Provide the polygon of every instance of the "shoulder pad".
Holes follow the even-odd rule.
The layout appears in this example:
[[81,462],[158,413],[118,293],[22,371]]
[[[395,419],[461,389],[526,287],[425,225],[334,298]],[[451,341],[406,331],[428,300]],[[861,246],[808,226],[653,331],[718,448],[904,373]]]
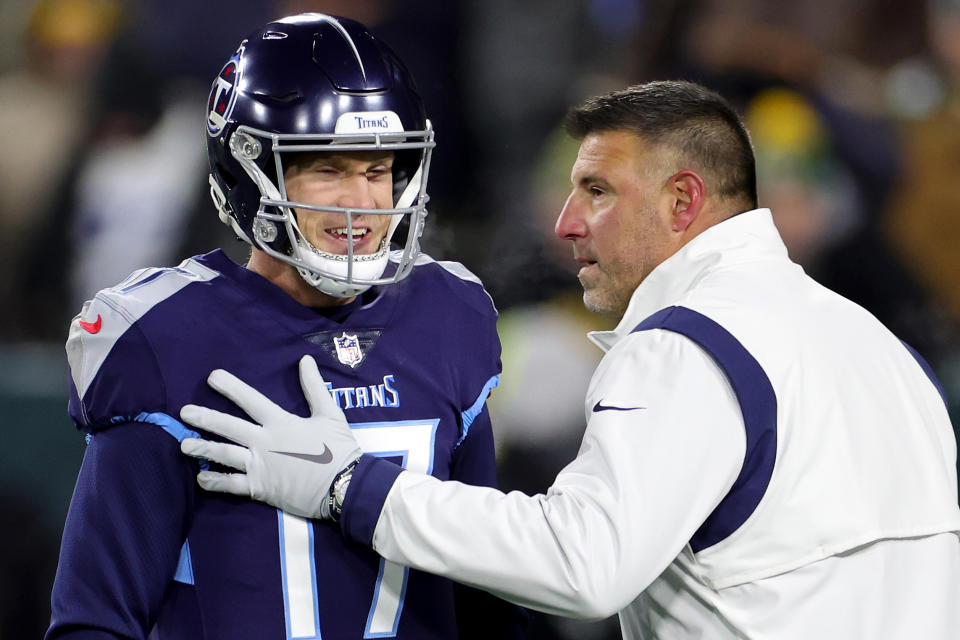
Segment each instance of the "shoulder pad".
[[192,282],[208,281],[220,274],[191,258],[173,268],[153,268],[137,270],[115,287],[102,290],[84,304],[80,312],[71,322],[66,348],[72,379],[78,395],[81,399],[95,375],[115,344],[135,322],[155,306]]
[[452,261],[439,261],[425,254],[420,254],[415,263],[415,267],[422,267],[428,265],[436,265],[443,269],[444,273],[452,275],[459,281],[465,284],[470,283],[477,286],[478,290],[482,291],[483,297],[482,305],[489,303],[490,307],[494,313],[497,313],[494,301],[483,285],[482,280],[460,262]]

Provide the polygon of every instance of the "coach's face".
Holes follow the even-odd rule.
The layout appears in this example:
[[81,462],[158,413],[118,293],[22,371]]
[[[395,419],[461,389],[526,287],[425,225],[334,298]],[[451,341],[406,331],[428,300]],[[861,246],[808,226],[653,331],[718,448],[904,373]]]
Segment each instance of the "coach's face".
[[676,232],[671,227],[672,198],[665,184],[663,162],[641,138],[626,131],[606,131],[587,135],[582,141],[571,175],[573,188],[554,227],[557,235],[572,242],[574,258],[582,265],[577,276],[584,289],[584,303],[589,310],[600,313],[624,313],[633,292],[653,269],[676,251],[680,245]]

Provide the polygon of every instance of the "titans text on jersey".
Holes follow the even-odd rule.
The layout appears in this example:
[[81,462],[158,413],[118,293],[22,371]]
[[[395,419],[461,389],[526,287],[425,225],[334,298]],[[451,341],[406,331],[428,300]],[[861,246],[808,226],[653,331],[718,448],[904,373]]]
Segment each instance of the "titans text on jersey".
[[400,397],[397,389],[394,374],[384,375],[381,383],[366,386],[334,388],[331,383],[327,383],[327,387],[339,408],[344,409],[371,407],[400,407]]

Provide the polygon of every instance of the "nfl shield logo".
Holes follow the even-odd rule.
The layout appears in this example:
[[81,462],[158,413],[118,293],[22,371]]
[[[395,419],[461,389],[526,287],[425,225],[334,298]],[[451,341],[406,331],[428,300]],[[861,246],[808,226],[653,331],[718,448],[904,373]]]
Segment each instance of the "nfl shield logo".
[[343,364],[352,367],[357,367],[364,357],[360,347],[357,335],[349,335],[344,332],[341,337],[333,339],[339,361]]

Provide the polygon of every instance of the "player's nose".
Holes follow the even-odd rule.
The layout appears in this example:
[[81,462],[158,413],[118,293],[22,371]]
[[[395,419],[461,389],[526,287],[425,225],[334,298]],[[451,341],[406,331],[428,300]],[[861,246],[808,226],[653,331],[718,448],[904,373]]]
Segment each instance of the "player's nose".
[[355,175],[345,180],[344,189],[336,205],[343,208],[371,209],[376,207],[371,186],[369,181],[365,175]]

